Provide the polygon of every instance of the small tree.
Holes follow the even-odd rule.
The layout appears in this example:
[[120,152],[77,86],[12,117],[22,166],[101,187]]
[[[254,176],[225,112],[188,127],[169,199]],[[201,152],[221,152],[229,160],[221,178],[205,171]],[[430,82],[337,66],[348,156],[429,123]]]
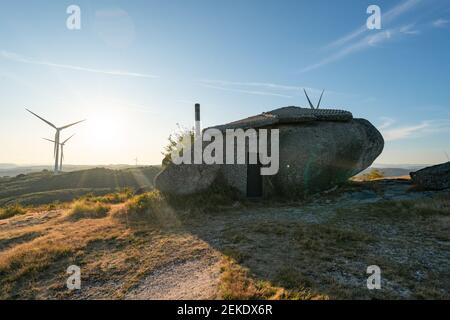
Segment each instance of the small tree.
[[368,173],[363,175],[364,180],[373,180],[377,179],[384,178],[384,175],[382,171],[374,168]]
[[[164,151],[162,153],[164,157],[162,161],[162,166],[165,167],[172,163],[172,152],[178,149],[183,142],[186,136],[191,138],[191,144],[193,144],[195,135],[193,127],[190,129],[183,127],[177,123],[177,131],[169,135],[168,140],[168,144],[164,147]],[[182,154],[182,150],[178,150],[181,152]]]

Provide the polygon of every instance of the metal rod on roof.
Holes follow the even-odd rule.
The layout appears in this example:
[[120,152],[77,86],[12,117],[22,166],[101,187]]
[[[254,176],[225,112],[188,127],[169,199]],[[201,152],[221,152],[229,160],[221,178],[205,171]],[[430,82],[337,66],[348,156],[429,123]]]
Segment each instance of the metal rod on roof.
[[305,89],[303,89],[303,90],[305,94],[311,109],[315,109],[312,103],[311,104],[311,100],[310,100],[308,95]]
[[321,101],[323,96],[324,90],[323,90],[320,96],[320,98],[317,105],[316,109],[319,109]]

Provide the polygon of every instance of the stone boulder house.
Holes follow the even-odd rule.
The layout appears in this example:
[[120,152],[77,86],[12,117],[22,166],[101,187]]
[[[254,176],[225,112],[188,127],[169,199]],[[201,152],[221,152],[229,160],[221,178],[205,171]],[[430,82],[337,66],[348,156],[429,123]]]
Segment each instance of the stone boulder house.
[[343,110],[329,109],[315,109],[290,106],[277,109],[230,123],[213,127],[223,132],[228,129],[279,129],[279,172],[274,175],[260,175],[260,164],[248,164],[248,147],[246,155],[246,164],[231,164],[211,165],[201,164],[179,165],[169,164],[155,179],[155,186],[162,191],[173,194],[185,195],[204,191],[215,183],[235,188],[244,197],[268,197],[278,195],[307,195],[330,189],[369,167],[382,152],[384,145],[384,139],[377,129],[366,119],[354,119],[352,113]]

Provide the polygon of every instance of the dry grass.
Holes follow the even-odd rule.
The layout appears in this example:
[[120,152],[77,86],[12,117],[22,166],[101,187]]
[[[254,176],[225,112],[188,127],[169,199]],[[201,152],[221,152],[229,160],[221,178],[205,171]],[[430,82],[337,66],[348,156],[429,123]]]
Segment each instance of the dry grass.
[[359,215],[363,214],[367,217],[386,218],[396,221],[402,220],[406,222],[418,219],[429,217],[433,218],[435,216],[450,216],[450,199],[447,194],[429,198],[417,200],[393,201],[386,201],[373,204],[357,206],[352,208],[342,208],[338,210],[342,215]]
[[126,188],[122,190],[117,192],[111,193],[101,196],[97,196],[90,194],[87,195],[81,198],[92,202],[97,202],[107,204],[116,204],[123,203],[132,198],[133,196],[133,190],[129,188]]
[[446,196],[439,196],[423,201],[418,201],[412,204],[413,212],[416,212],[421,215],[441,215],[450,216],[450,197]]
[[86,200],[76,200],[72,205],[70,209],[67,214],[67,218],[72,220],[85,219],[87,218],[92,219],[96,219],[105,217],[110,209],[110,206],[104,204],[99,202],[93,202]]
[[131,214],[142,215],[149,215],[154,214],[158,212],[167,206],[165,199],[162,194],[158,191],[151,192],[136,196],[129,200],[126,204],[127,211]]
[[[41,279],[50,278],[53,286],[59,283],[59,287],[63,286],[63,281],[58,282],[58,278],[64,277],[65,270],[90,243],[97,240],[106,241],[119,235],[119,231],[106,220],[82,220],[78,222],[71,221],[63,222],[67,219],[57,219],[53,221],[17,230],[3,232],[11,237],[21,232],[23,237],[33,232],[38,233],[28,242],[18,242],[0,253],[0,285],[1,289],[0,298],[12,298],[19,296],[30,298],[42,293],[46,289],[46,282],[42,283]],[[60,217],[65,218],[63,212]]]
[[337,266],[344,267],[345,273],[353,274],[356,281],[364,282],[363,267],[346,264],[342,266],[343,261],[351,261],[365,256],[372,237],[362,232],[350,230],[329,224],[312,224],[299,221],[293,222],[269,221],[257,221],[253,220],[245,224],[235,225],[229,228],[224,236],[225,246],[224,253],[233,258],[234,262],[227,265],[225,275],[222,279],[222,294],[236,299],[254,299],[258,298],[283,299],[313,299],[362,298],[367,297],[367,292],[363,292],[363,287],[349,289],[338,280],[339,274],[333,273]]
[[233,190],[213,189],[209,192],[204,194],[198,194],[190,196],[171,196],[156,190],[135,196],[125,202],[124,207],[119,210],[115,210],[111,216],[126,222],[129,226],[145,223],[151,223],[156,225],[168,227],[173,226],[180,226],[180,223],[189,224],[205,217],[205,215],[211,215],[229,210],[236,202],[236,195]]
[[17,215],[21,215],[26,213],[26,211],[23,207],[18,204],[13,204],[15,205],[11,205],[4,208],[0,208],[0,220],[3,219],[7,219],[13,217]]
[[[30,212],[20,217],[13,217],[9,224],[0,225],[0,299],[31,298],[66,298],[75,299],[92,297],[101,298],[122,298],[145,277],[154,270],[179,260],[202,258],[212,250],[207,243],[181,228],[164,214],[171,211],[160,194],[150,193],[131,198],[124,204],[109,205],[84,199],[75,201],[67,210],[57,209],[53,218],[47,219],[46,212]],[[65,283],[67,278],[66,269],[73,264],[81,266],[83,289],[80,293],[66,290]],[[159,214],[163,219],[157,220]]]
[[264,280],[257,280],[251,274],[248,268],[243,267],[234,259],[229,255],[233,256],[235,254],[226,251],[227,256],[223,259],[221,269],[221,275],[219,291],[219,296],[224,299],[229,300],[259,300],[263,299],[274,300],[321,300],[328,299],[328,296],[312,293],[310,289],[306,288],[292,290],[288,290],[282,287],[273,285],[270,281]]
[[[449,298],[448,246],[450,231],[450,199],[444,196],[418,201],[392,201],[341,208],[328,208],[330,217],[324,222],[314,223],[303,220],[304,208],[297,206],[273,206],[268,214],[265,205],[230,210],[226,196],[218,195],[219,202],[228,210],[204,214],[214,201],[200,198],[183,201],[171,199],[158,192],[152,192],[121,200],[116,205],[108,201],[78,200],[66,209],[57,206],[50,212],[28,212],[0,222],[0,299],[35,298],[42,299],[123,298],[149,275],[168,266],[192,259],[201,259],[217,251],[223,256],[218,296],[227,299],[302,299]],[[374,292],[365,289],[365,268],[372,264],[380,265],[383,273],[383,291]],[[65,286],[67,267],[73,264],[80,266],[82,271],[82,291],[68,291]],[[198,204],[194,201],[204,199]]]
[[134,229],[138,228],[143,225],[149,225],[161,228],[168,227],[176,227],[180,225],[179,217],[168,203],[163,195],[157,191],[154,191],[136,196],[130,199],[121,207],[116,210],[113,210],[111,214],[113,218],[123,222],[128,226]]

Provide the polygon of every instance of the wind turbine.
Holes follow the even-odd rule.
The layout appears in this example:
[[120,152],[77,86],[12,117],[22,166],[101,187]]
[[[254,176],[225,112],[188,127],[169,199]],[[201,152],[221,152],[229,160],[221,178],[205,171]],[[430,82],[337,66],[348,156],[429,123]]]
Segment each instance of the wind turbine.
[[[60,161],[59,170],[62,171],[62,164],[64,157],[64,146],[67,141],[71,139],[74,135],[74,134],[68,138],[61,143],[60,144],[61,148],[61,152]],[[54,143],[55,141],[50,139],[44,138],[43,139]]]
[[56,130],[54,144],[54,156],[55,158],[54,173],[58,173],[59,148],[60,143],[59,141],[60,133],[62,130],[84,121],[86,120],[83,120],[73,123],[60,127],[56,127],[55,125],[36,114],[26,108],[26,110],[55,129]]

